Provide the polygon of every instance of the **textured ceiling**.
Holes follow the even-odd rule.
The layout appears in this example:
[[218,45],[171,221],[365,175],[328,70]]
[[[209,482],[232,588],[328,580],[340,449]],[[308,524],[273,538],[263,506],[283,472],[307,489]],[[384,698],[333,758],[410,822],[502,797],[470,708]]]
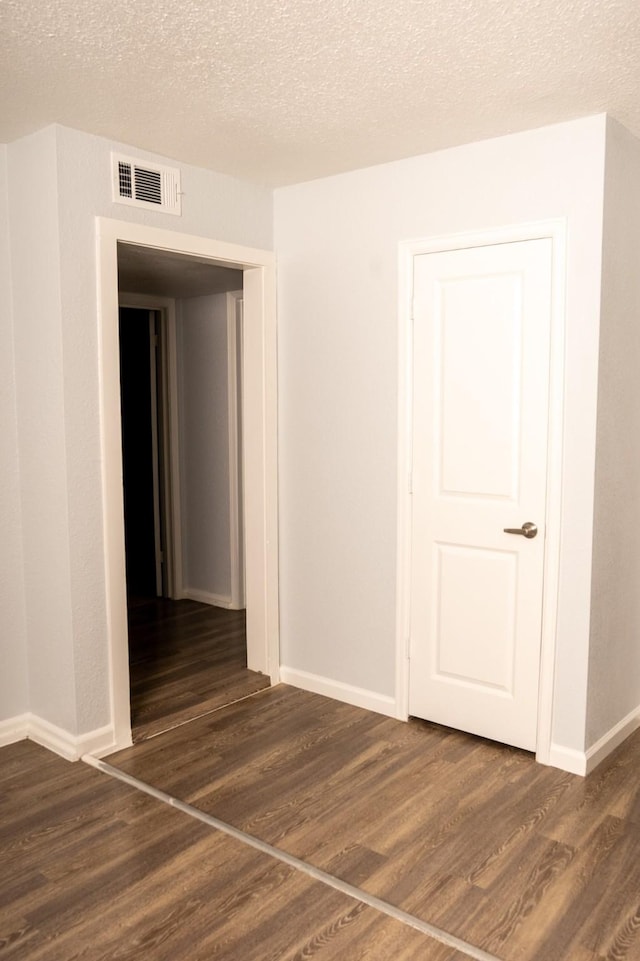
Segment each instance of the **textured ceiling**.
[[606,110],[640,137],[640,0],[283,0],[0,0],[0,140],[7,142],[54,121],[202,166],[269,184],[289,183]]

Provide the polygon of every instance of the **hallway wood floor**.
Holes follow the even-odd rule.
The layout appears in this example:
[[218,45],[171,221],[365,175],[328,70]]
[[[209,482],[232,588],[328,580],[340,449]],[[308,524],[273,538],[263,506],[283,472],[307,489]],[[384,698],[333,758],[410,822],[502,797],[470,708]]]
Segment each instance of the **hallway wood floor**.
[[148,738],[268,687],[270,683],[268,677],[246,669],[245,612],[227,610],[187,600],[176,601],[152,598],[130,599],[128,609],[132,730],[134,742]]
[[150,797],[81,763],[71,764],[29,741],[0,748],[0,959],[6,961],[207,961],[469,961],[468,957],[352,899]]
[[640,730],[586,779],[536,764],[529,754],[420,721],[405,724],[282,685],[106,759],[123,771],[339,877],[507,961],[638,961],[640,957]]

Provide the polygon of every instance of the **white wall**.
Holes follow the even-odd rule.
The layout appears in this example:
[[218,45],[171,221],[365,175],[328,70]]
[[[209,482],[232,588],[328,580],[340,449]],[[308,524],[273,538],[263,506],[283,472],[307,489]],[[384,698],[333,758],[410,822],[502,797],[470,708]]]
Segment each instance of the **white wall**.
[[397,407],[397,263],[398,241],[561,217],[568,223],[567,306],[567,344],[562,549],[553,740],[580,752],[584,747],[589,633],[591,555],[601,251],[605,117],[599,116],[277,190],[275,196],[275,237],[279,263],[279,322],[281,626],[282,661],[288,667],[388,696],[395,695],[395,630]]
[[195,591],[222,602],[231,603],[228,399],[227,340],[227,300],[224,294],[189,298],[177,302],[178,364],[180,399],[180,448],[182,515],[183,587],[187,594]]
[[2,342],[0,353],[0,542],[2,549],[0,556],[0,665],[0,721],[25,713],[28,709],[25,606],[19,469],[14,364],[14,335],[12,319],[7,162],[7,148],[0,145],[0,335]]
[[105,216],[252,246],[272,247],[272,211],[270,190],[181,164],[184,211],[181,218],[111,203],[110,149],[147,159],[159,158],[57,125],[9,146],[12,263],[14,284],[19,437],[22,478],[29,661],[32,686],[31,711],[78,736],[106,725],[110,716],[105,602],[99,417],[95,215]]
[[631,712],[640,713],[640,483],[640,142],[614,121],[609,118],[605,170],[605,199],[596,474],[596,487],[587,746],[591,746]]
[[10,222],[20,476],[22,506],[30,712],[76,734],[76,714],[73,649],[70,643],[72,631],[72,608],[68,525],[70,496],[65,455],[66,436],[64,386],[65,366],[63,358],[56,144],[55,131],[50,128],[9,146]]
[[[388,696],[394,694],[397,386],[397,241],[563,216],[568,224],[566,410],[565,415],[563,544],[560,585],[554,741],[579,751],[585,746],[589,636],[605,122],[600,116],[282,189],[275,196],[276,239],[279,258],[281,597],[282,658],[287,666]],[[101,500],[94,216],[109,216],[257,247],[272,247],[271,195],[266,189],[183,165],[184,213],[182,219],[110,203],[109,150],[113,148],[149,160],[150,155],[61,127],[53,127],[8,146],[16,385],[28,643],[14,648],[18,681],[16,711],[25,705],[19,678],[29,654],[30,710],[73,733],[82,734],[107,723],[109,716]],[[588,729],[593,737],[610,722],[592,690]],[[15,510],[11,537],[0,546],[3,570],[15,562],[12,545],[18,545]],[[0,476],[15,505],[16,461],[11,455]],[[606,671],[605,642],[591,660],[592,689]],[[13,609],[19,640],[21,617],[18,604]],[[596,543],[597,563],[608,554]],[[593,586],[604,583],[597,567]],[[599,632],[596,600],[593,631]],[[12,418],[10,401],[2,416]]]

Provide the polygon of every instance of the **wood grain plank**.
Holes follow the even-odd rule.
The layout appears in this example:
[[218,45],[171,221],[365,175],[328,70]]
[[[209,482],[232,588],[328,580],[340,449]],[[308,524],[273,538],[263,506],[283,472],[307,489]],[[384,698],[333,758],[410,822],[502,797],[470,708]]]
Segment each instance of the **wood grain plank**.
[[145,739],[268,687],[270,682],[267,677],[247,669],[246,660],[245,612],[228,610],[194,602],[151,598],[129,599],[128,615],[132,730],[134,742]]
[[636,914],[640,900],[640,876],[633,865],[640,864],[640,731],[635,734],[586,779],[539,765],[526,753],[422,722],[402,723],[282,685],[162,737],[155,746],[141,744],[108,760],[113,764],[215,816],[257,836],[494,953],[508,961],[614,961],[617,957],[640,960]]
[[[0,813],[3,836],[0,912],[0,958],[17,961],[123,961],[144,958],[162,961],[346,961],[468,961],[468,957],[352,899],[154,799],[80,763],[72,765],[27,742],[0,749],[0,776],[27,796],[29,782],[33,786],[34,811],[6,813],[11,792],[4,790]],[[8,870],[3,855],[8,849],[12,863]]]

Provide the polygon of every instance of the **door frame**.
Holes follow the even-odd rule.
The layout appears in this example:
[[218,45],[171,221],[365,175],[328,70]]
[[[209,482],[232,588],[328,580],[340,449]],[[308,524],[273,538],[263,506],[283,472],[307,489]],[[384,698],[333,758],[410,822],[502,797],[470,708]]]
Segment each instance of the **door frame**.
[[183,254],[224,266],[243,270],[244,312],[244,418],[243,449],[245,468],[245,553],[247,616],[247,667],[269,675],[272,685],[279,682],[278,532],[277,527],[277,384],[275,258],[273,252],[245,247],[217,240],[96,216],[98,328],[99,352],[99,393],[103,497],[103,523],[107,628],[110,674],[110,698],[115,750],[131,745],[130,691],[123,510],[118,316],[117,242],[121,242]]
[[399,242],[398,256],[399,295],[398,362],[398,478],[396,617],[396,709],[398,718],[407,720],[409,715],[409,660],[411,544],[411,519],[413,356],[413,262],[415,257],[425,254],[548,238],[552,240],[552,289],[546,519],[546,534],[543,573],[542,627],[537,730],[536,761],[549,765],[551,756],[553,700],[561,534],[565,327],[566,219],[512,225],[480,231]]

